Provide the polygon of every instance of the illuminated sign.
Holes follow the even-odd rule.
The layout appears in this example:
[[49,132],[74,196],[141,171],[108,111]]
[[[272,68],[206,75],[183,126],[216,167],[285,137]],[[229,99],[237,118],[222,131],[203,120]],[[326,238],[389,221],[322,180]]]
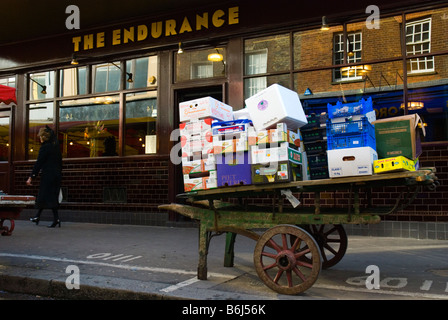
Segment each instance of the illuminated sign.
[[239,23],[239,7],[237,6],[223,10],[219,9],[212,12],[205,12],[191,16],[185,16],[179,19],[167,19],[146,24],[141,24],[133,26],[113,29],[110,33],[105,31],[76,36],[72,38],[73,48],[73,52],[86,51],[105,47],[109,45],[116,46],[153,39],[157,39],[205,30],[209,30],[215,28],[219,28],[230,25],[234,25]]

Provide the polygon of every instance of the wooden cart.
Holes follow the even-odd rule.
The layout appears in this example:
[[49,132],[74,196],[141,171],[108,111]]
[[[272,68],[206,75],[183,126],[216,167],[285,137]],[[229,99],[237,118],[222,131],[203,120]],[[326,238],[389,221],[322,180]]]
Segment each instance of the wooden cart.
[[[381,216],[403,209],[412,202],[423,187],[433,191],[438,184],[435,168],[424,168],[417,171],[390,173],[332,179],[301,181],[273,184],[237,186],[191,192],[178,195],[178,199],[184,199],[188,204],[171,204],[158,206],[158,208],[176,212],[199,221],[199,260],[197,277],[202,280],[207,279],[207,258],[209,243],[214,235],[226,233],[226,247],[224,259],[224,266],[233,266],[234,243],[236,234],[244,235],[256,241],[253,258],[257,274],[268,287],[281,294],[297,294],[303,292],[312,286],[317,279],[321,269],[331,267],[340,261],[344,255],[347,247],[347,237],[342,224],[372,224],[381,222]],[[373,187],[397,186],[401,189],[399,197],[391,208],[375,207],[372,202],[371,192]],[[349,191],[348,206],[328,208],[321,206],[321,192],[333,191]],[[307,208],[300,205],[295,208],[284,205],[283,195],[289,191],[301,195],[307,192],[314,192],[314,207]],[[250,198],[252,202],[261,195],[263,202],[268,198],[272,198],[272,204],[252,206],[247,204]],[[367,199],[366,204],[361,205],[360,196],[361,191]]]
[[[14,220],[18,218],[22,210],[26,207],[34,204],[35,200],[35,196],[18,195],[14,195],[0,194],[0,234],[3,236],[7,236],[11,235],[14,230],[15,224]],[[8,220],[9,222],[9,227],[3,223]]]

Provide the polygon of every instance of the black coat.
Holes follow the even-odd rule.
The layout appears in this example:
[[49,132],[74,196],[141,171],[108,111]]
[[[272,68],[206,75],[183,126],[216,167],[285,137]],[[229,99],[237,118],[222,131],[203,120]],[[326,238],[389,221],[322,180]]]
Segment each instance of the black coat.
[[36,177],[41,172],[40,182],[38,195],[35,203],[37,208],[42,209],[46,209],[57,208],[59,205],[58,199],[62,178],[62,157],[58,143],[47,141],[42,143],[37,160],[32,171],[31,177]]

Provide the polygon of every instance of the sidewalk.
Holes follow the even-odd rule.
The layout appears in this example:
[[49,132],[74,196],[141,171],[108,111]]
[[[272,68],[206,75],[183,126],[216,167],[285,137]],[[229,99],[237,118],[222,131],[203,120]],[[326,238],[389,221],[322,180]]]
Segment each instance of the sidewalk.
[[[448,241],[349,236],[349,249],[340,263],[331,269],[322,271],[316,284],[303,294],[296,296],[283,296],[267,288],[257,275],[253,266],[253,252],[255,241],[238,235],[235,245],[235,267],[229,268],[223,267],[225,236],[216,236],[211,240],[208,257],[208,281],[199,281],[196,276],[198,260],[198,230],[194,228],[180,228],[63,222],[61,228],[47,229],[48,221],[43,221],[37,226],[28,221],[18,220],[12,236],[0,237],[0,290],[54,297],[60,299],[168,299],[229,300],[292,300],[315,299],[353,299],[362,299],[372,294],[382,299],[399,298],[448,299],[448,286],[446,282],[448,271]],[[372,263],[381,266],[381,275],[408,277],[409,281],[404,294],[400,295],[391,291],[373,293],[349,284],[347,279],[366,275],[365,268]],[[430,290],[423,291],[418,289],[428,276],[433,285]],[[79,282],[79,290],[74,286]]]

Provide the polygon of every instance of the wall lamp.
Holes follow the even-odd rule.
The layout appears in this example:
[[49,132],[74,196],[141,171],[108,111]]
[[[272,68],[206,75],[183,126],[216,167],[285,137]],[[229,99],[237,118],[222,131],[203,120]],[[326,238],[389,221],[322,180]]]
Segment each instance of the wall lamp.
[[29,76],[28,77],[29,79],[41,87],[42,89],[41,93],[43,94],[47,94],[46,90],[46,86],[41,84],[35,80],[33,79]]
[[[128,77],[127,82],[132,83],[133,83],[133,75],[132,73],[126,72],[126,73]],[[121,67],[117,65],[113,62],[109,62],[113,65],[122,71]]]
[[178,47],[178,52],[176,53],[181,54],[183,53],[183,47],[181,42],[179,42]]
[[72,65],[78,65],[79,63],[77,59],[77,58],[76,54],[72,54],[71,66]]
[[216,48],[215,47],[216,53],[212,53],[208,55],[207,59],[210,61],[215,62],[223,61],[223,55],[218,52],[220,51]]
[[327,21],[327,17],[325,16],[322,17],[322,22],[321,31],[328,31],[330,28]]

